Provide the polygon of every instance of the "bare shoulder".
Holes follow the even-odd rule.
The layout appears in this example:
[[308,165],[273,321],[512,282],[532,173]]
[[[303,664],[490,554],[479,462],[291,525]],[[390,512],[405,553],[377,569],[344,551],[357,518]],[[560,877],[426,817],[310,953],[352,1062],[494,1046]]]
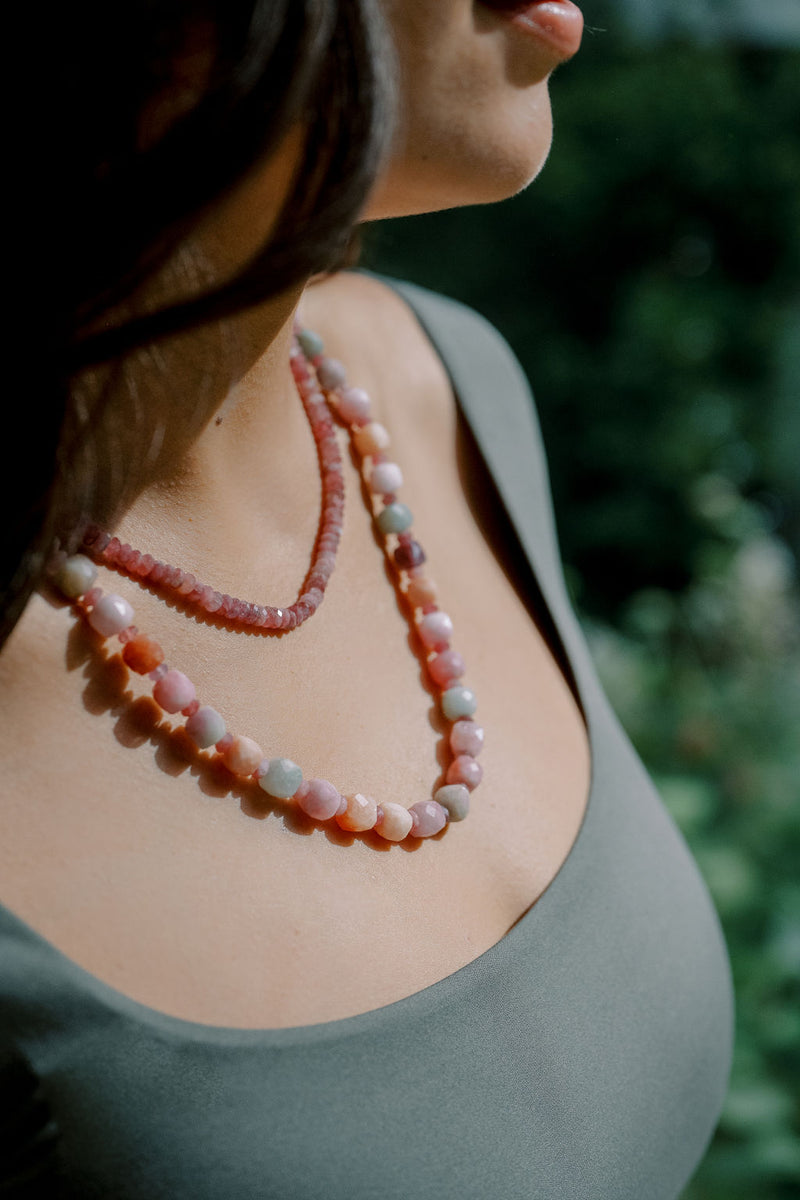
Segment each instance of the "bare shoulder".
[[452,393],[446,370],[411,308],[395,290],[375,277],[351,272],[342,272],[310,286],[304,299],[305,318],[324,338],[331,353],[343,359],[352,378],[354,369],[374,381],[390,378],[412,389],[413,393],[424,396],[428,404],[433,400],[449,407],[452,403]]

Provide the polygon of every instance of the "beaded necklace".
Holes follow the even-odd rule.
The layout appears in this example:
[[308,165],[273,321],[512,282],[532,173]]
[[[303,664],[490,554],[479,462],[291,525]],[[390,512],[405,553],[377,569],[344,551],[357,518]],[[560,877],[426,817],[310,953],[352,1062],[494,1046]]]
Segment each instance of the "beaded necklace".
[[477,760],[485,736],[473,718],[477,703],[473,691],[460,682],[466,668],[462,657],[451,646],[453,627],[450,617],[438,607],[436,586],[423,569],[427,556],[411,531],[413,513],[396,496],[403,483],[400,467],[386,456],[391,441],[385,427],[371,418],[371,401],[364,389],[348,386],[341,362],[325,356],[322,340],[311,330],[296,328],[290,358],[292,374],[316,440],[322,476],[322,518],[312,566],[298,601],[287,609],[271,609],[217,593],[188,573],[157,561],[93,528],[84,544],[98,561],[177,596],[180,600],[223,618],[227,623],[254,629],[293,629],[315,611],[331,573],[342,525],[344,483],[333,415],[348,430],[359,468],[369,492],[368,510],[383,541],[384,552],[391,566],[444,718],[450,723],[449,744],[452,757],[443,783],[430,798],[406,807],[359,793],[344,795],[326,779],[304,779],[300,766],[285,757],[268,757],[253,738],[228,731],[222,715],[198,700],[192,680],[166,663],[163,648],[133,625],[134,610],[125,598],[96,587],[97,566],[82,553],[63,560],[53,569],[53,582],[102,639],[117,637],[127,668],[150,679],[154,701],[166,714],[183,716],[185,731],[199,751],[211,751],[240,780],[252,780],[271,798],[294,801],[306,815],[319,822],[334,820],[342,830],[355,833],[373,831],[388,841],[430,837],[467,815],[471,793],[481,780],[483,770]]

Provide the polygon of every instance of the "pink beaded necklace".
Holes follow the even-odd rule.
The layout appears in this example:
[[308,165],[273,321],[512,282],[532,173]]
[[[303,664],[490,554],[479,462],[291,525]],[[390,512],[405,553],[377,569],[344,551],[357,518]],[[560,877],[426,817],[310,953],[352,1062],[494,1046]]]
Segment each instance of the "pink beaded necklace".
[[249,602],[219,591],[197,579],[193,573],[160,561],[91,525],[84,534],[81,548],[98,563],[134,577],[144,585],[151,584],[180,603],[183,609],[217,617],[234,627],[289,632],[303,624],[319,607],[334,567],[341,533],[344,502],[344,481],[342,460],[334,425],[327,406],[319,404],[319,392],[305,384],[300,376],[304,369],[302,362],[292,358],[292,369],[301,399],[316,445],[322,484],[321,517],[310,568],[296,602],[283,608]]
[[254,739],[228,731],[224,719],[214,708],[200,703],[192,680],[166,663],[162,647],[135,627],[133,607],[122,597],[96,587],[96,563],[82,553],[63,560],[53,570],[54,583],[101,638],[117,637],[122,646],[122,658],[129,669],[150,679],[154,700],[165,713],[185,718],[185,731],[199,751],[217,755],[235,777],[255,782],[269,797],[294,801],[306,815],[320,822],[333,820],[347,832],[375,832],[387,841],[429,837],[468,814],[470,794],[482,779],[482,769],[477,760],[484,738],[483,730],[472,718],[477,707],[474,692],[460,682],[465,670],[463,658],[451,646],[453,627],[449,616],[438,608],[436,586],[423,570],[426,554],[411,532],[412,514],[396,497],[403,481],[399,466],[386,457],[390,439],[384,426],[371,419],[371,400],[364,390],[347,386],[343,365],[323,354],[322,340],[311,331],[297,328],[290,358],[292,373],[316,440],[323,478],[322,518],[313,563],[298,601],[287,609],[271,609],[217,593],[188,573],[159,562],[94,529],[85,544],[96,560],[169,592],[191,606],[222,616],[230,624],[257,629],[294,629],[317,609],[331,573],[341,530],[344,492],[343,472],[332,412],[346,428],[371,497],[371,512],[424,657],[428,675],[437,690],[441,713],[450,724],[449,745],[452,757],[443,783],[431,797],[407,808],[390,800],[381,803],[362,793],[343,794],[326,779],[304,779],[300,766],[283,757],[268,757]]

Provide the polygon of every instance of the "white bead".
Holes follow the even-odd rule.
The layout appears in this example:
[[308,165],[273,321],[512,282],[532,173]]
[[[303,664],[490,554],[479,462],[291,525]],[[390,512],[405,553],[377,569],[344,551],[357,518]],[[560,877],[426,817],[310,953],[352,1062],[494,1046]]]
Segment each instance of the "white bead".
[[370,486],[373,492],[380,495],[397,492],[403,485],[403,478],[401,470],[397,464],[390,462],[384,462],[374,467],[370,476]]

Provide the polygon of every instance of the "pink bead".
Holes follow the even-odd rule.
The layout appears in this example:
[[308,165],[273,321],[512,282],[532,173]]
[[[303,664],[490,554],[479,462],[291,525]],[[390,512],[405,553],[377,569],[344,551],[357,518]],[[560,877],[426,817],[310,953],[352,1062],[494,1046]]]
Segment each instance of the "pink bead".
[[389,841],[401,841],[410,833],[413,823],[413,819],[409,811],[399,804],[388,802],[380,806],[378,812],[378,819],[375,826],[375,830],[380,836]]
[[320,821],[328,820],[337,814],[341,805],[342,797],[338,790],[329,781],[321,779],[303,780],[295,795],[295,799],[299,807],[311,818]]
[[254,773],[264,758],[263,750],[253,739],[240,735],[234,735],[222,753],[223,760],[230,771],[238,776],[247,777]]
[[95,631],[105,638],[115,635],[132,624],[134,615],[133,607],[122,597],[112,593],[100,595],[88,617],[88,622]]
[[460,755],[451,764],[446,775],[446,783],[451,784],[462,784],[471,790],[478,786],[483,776],[483,771],[479,763],[469,755]]
[[363,456],[372,456],[383,452],[389,447],[391,438],[383,425],[377,422],[370,422],[357,429],[353,436],[353,442],[359,454]]
[[433,836],[441,831],[447,823],[448,815],[442,805],[432,800],[415,803],[409,810],[412,816],[413,824],[411,834],[420,838]]
[[456,755],[468,755],[474,758],[480,753],[484,743],[484,730],[477,722],[467,719],[456,721],[452,727],[449,741],[452,752]]
[[402,473],[398,465],[392,462],[383,462],[374,467],[370,474],[370,488],[376,494],[381,495],[395,491],[402,487],[403,483]]
[[210,707],[204,706],[198,708],[189,718],[186,723],[186,732],[200,749],[206,749],[219,743],[225,734],[225,725],[223,719],[217,711]]
[[466,668],[463,657],[457,652],[453,650],[446,650],[435,656],[427,665],[431,679],[440,687],[446,687],[464,674]]
[[418,575],[410,579],[406,593],[409,602],[412,606],[421,608],[436,601],[438,594],[438,590],[434,582],[427,577]]
[[361,424],[366,421],[370,413],[371,403],[369,396],[363,389],[352,387],[342,390],[337,402],[338,411],[342,419],[349,424]]
[[161,708],[170,713],[178,713],[188,706],[196,697],[195,687],[189,678],[178,670],[170,669],[154,684],[153,691],[154,698]]
[[378,818],[378,807],[376,801],[371,797],[358,793],[345,796],[345,806],[344,810],[336,814],[336,820],[340,827],[349,832],[363,832],[373,828]]
[[448,614],[440,611],[435,611],[426,616],[418,623],[417,628],[421,641],[428,650],[448,643],[453,634],[453,624]]

